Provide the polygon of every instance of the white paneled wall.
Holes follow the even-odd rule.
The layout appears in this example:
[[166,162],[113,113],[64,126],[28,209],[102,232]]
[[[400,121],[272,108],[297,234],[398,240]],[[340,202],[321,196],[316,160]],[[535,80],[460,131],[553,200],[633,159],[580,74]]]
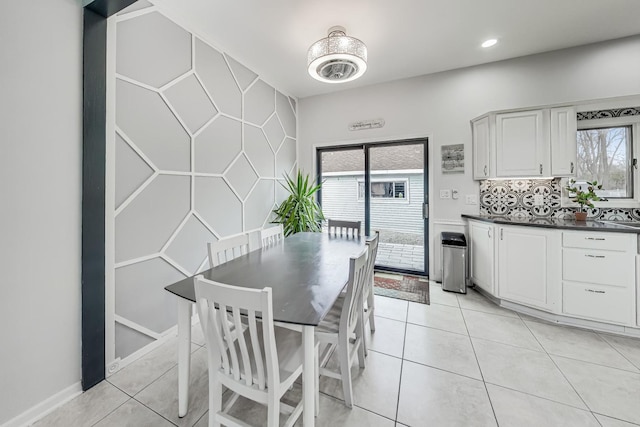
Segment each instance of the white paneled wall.
[[274,206],[284,196],[277,188],[283,173],[291,173],[296,167],[296,120],[295,101],[260,79],[259,75],[165,16],[149,2],[139,2],[110,21],[110,52],[113,88],[112,135],[108,150],[108,200],[113,200],[107,211],[109,244],[108,277],[111,313],[108,325],[107,361],[113,371],[126,364],[119,362],[160,339],[176,325],[176,301],[163,287],[206,268],[206,242],[260,228],[270,220]]

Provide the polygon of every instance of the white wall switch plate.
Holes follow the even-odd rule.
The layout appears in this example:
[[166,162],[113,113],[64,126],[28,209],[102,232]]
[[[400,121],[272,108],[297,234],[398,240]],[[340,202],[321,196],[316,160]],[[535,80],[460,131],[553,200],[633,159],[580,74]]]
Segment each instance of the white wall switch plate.
[[477,196],[473,194],[469,194],[465,196],[465,204],[470,205],[477,205]]
[[443,199],[450,199],[451,197],[451,191],[447,189],[448,190],[440,190],[440,198]]
[[452,199],[457,200],[459,197],[459,191],[456,189],[452,189],[451,192]]
[[543,195],[534,195],[534,206],[540,206],[544,204],[544,199]]

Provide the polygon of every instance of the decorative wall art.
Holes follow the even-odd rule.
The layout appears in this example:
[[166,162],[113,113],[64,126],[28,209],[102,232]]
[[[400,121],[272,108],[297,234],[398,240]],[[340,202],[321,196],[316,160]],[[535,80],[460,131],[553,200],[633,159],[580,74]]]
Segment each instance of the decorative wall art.
[[464,144],[455,144],[453,145],[445,145],[441,147],[441,161],[442,173],[464,173]]

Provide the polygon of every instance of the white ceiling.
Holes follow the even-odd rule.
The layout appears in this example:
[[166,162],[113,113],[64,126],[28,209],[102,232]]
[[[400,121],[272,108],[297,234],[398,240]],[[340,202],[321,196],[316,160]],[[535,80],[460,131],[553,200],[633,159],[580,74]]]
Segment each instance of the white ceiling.
[[[640,34],[640,0],[323,0],[154,0],[156,4],[168,14],[259,74],[269,83],[292,96],[304,97],[415,76]],[[306,69],[306,52],[311,44],[326,35],[328,28],[335,25],[345,26],[348,34],[364,41],[368,48],[368,70],[362,78],[353,82],[338,84],[321,83],[311,78]],[[498,38],[500,43],[489,49],[480,48],[480,43],[489,38]]]

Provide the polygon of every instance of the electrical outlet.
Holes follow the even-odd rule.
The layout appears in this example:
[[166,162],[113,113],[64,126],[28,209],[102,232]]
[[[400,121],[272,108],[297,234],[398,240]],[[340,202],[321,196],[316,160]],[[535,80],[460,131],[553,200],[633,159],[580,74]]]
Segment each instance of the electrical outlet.
[[465,204],[470,205],[477,205],[477,196],[473,194],[469,194],[465,196]]
[[543,195],[534,195],[534,206],[540,206],[544,204],[544,199]]
[[447,189],[448,190],[440,190],[440,198],[443,199],[450,199],[451,197],[451,191]]

